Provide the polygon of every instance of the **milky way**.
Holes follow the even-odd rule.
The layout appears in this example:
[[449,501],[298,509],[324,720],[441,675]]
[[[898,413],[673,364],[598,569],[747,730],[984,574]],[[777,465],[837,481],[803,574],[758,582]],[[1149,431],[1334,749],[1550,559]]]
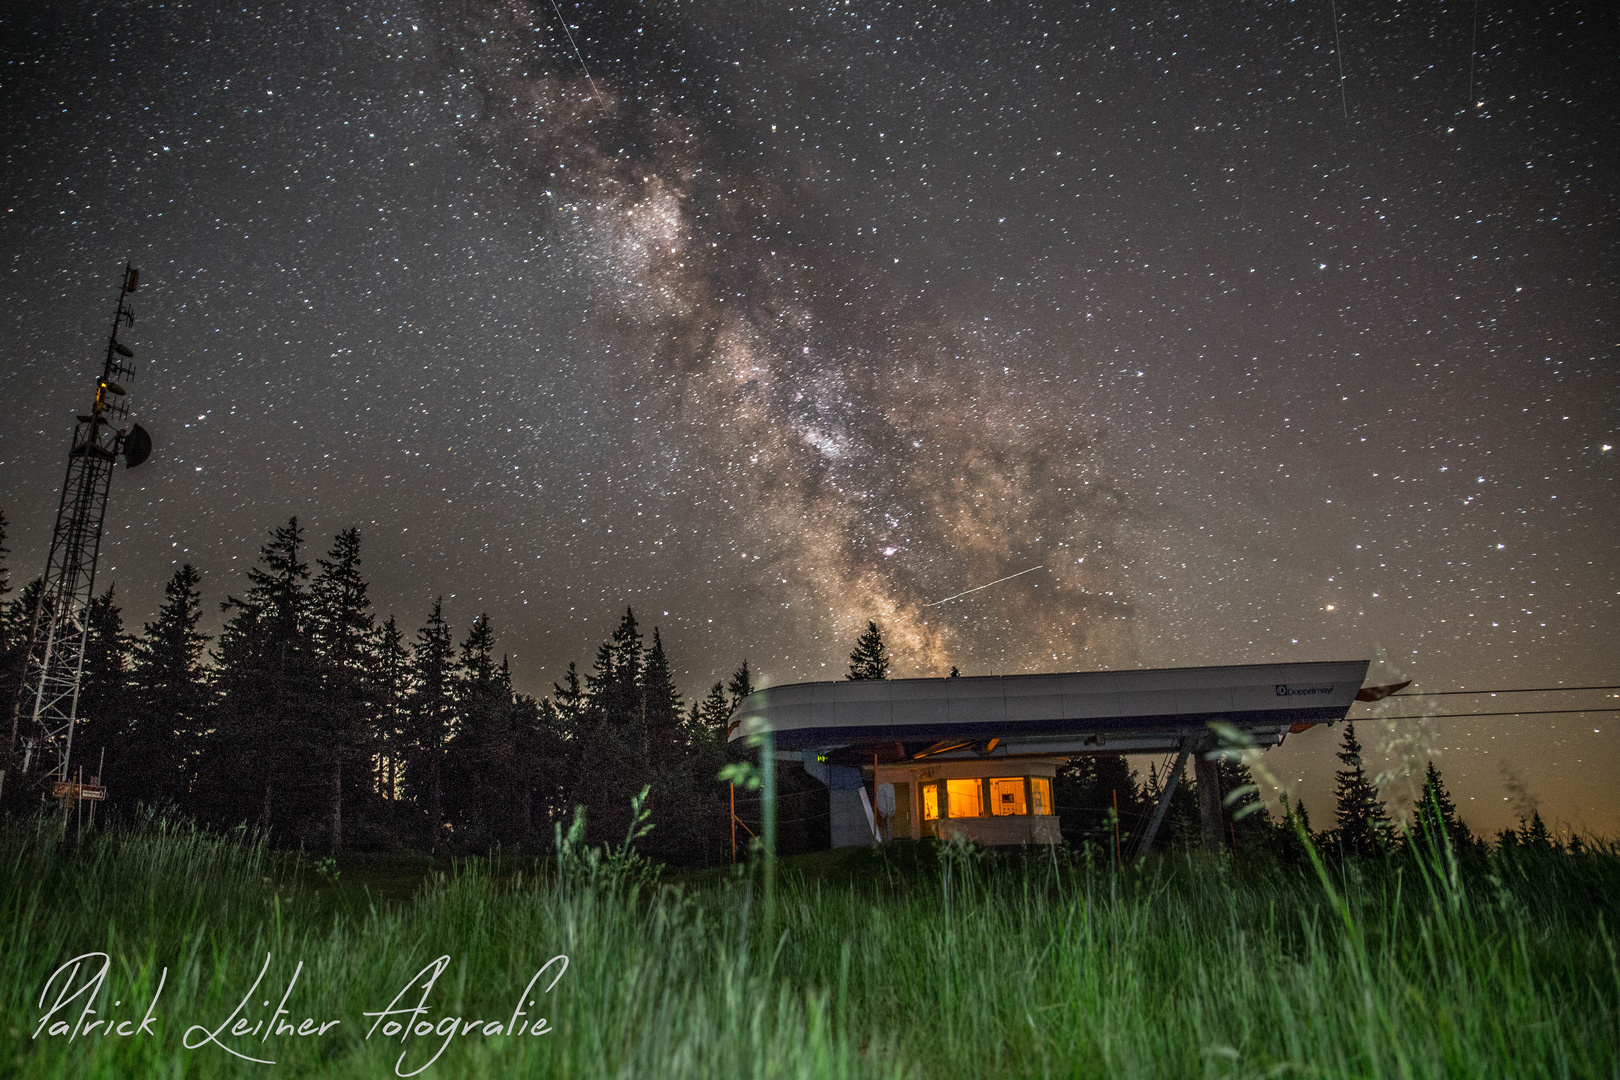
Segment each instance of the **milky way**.
[[[1612,14],[1574,3],[1531,15],[1478,6],[1342,5],[1337,35],[1328,5],[825,4],[564,5],[578,55],[548,4],[358,5],[226,13],[168,8],[4,17],[5,412],[0,461],[14,581],[42,563],[65,445],[126,255],[144,269],[133,405],[160,443],[152,463],[116,479],[107,566],[133,624],[151,615],[175,563],[194,561],[213,600],[233,591],[271,525],[296,512],[317,542],[359,524],[379,606],[413,625],[440,591],[456,626],[487,609],[523,687],[538,691],[607,633],[626,604],[663,633],[691,695],[746,656],[772,682],[835,677],[866,619],[881,623],[907,676],[1387,655],[1386,667],[1431,690],[1615,683],[1616,152]],[[1435,754],[1468,814],[1498,825],[1527,789],[1565,823],[1620,830],[1613,714],[1434,723],[1392,756]],[[1334,735],[1294,738],[1272,763],[1319,793]],[[1567,707],[1548,695],[1515,707]]]
[[[803,193],[718,168],[706,141],[656,99],[629,104],[582,84],[518,75],[507,82],[516,113],[514,130],[498,143],[554,198],[569,258],[608,299],[592,328],[615,359],[617,420],[644,449],[633,470],[674,493],[725,534],[751,577],[778,596],[772,615],[850,641],[868,618],[884,625],[902,673],[944,675],[952,665],[1111,665],[1130,658],[1126,605],[1109,586],[1115,498],[1097,478],[1091,440],[1048,401],[988,369],[995,351],[916,298],[872,293],[881,274],[865,259],[827,268],[802,261],[817,239],[749,236],[751,222],[778,222],[795,213]],[[1046,568],[1045,589],[1010,589],[992,625],[955,626],[948,611],[929,619],[921,605],[966,581],[993,580],[1030,563]],[[617,148],[626,135],[649,152],[633,158]],[[852,271],[858,286],[834,279]]]

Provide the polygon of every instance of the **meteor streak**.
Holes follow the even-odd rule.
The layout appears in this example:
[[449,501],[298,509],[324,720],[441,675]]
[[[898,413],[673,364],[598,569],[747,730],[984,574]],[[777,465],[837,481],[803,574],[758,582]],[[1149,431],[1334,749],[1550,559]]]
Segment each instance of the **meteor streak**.
[[926,603],[919,606],[926,607],[938,606],[951,601],[1037,570],[1047,568],[1042,564],[973,588],[935,602]]

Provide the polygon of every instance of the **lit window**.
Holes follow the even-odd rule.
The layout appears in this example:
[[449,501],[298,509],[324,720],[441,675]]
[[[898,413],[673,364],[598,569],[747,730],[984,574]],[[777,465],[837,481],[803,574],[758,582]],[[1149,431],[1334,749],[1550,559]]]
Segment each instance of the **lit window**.
[[1038,815],[1049,815],[1053,813],[1053,806],[1051,796],[1050,780],[1046,778],[1030,778],[1030,784],[1033,806],[1032,813]]
[[990,780],[992,813],[997,816],[1014,815],[1023,815],[1027,813],[1024,783],[1024,778],[1012,778],[994,779]]
[[983,815],[982,796],[982,784],[979,778],[946,780],[949,816],[953,818],[976,817]]
[[922,788],[922,811],[924,820],[937,820],[939,816],[938,784],[928,784]]

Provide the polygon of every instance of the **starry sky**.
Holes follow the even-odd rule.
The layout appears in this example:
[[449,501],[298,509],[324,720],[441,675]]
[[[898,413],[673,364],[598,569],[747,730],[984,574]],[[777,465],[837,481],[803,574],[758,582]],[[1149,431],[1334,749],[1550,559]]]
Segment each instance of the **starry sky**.
[[[607,636],[626,604],[661,631],[689,697],[746,658],[771,683],[841,677],[858,629],[877,619],[905,676],[1378,657],[1375,673],[1433,691],[1617,684],[1617,129],[1620,31],[1610,4],[1406,3],[767,3],[709,0],[361,3],[295,6],[174,4],[12,5],[0,18],[0,378],[0,504],[10,521],[14,584],[43,567],[73,416],[90,397],[125,257],[143,270],[131,408],[158,443],[150,463],[115,477],[102,572],[138,628],[179,562],[198,565],[209,605],[235,591],[271,527],[296,513],[320,550],[341,527],[360,527],[376,606],[414,630],[440,593],[457,632],[488,611],[520,688],[538,694]],[[1471,823],[1494,830],[1535,806],[1556,826],[1620,835],[1620,718],[1609,712],[1363,725],[1398,803],[1403,764],[1435,757]],[[1297,735],[1265,760],[1327,824],[1335,731]],[[1614,706],[1614,691],[1390,703],[1391,714]]]

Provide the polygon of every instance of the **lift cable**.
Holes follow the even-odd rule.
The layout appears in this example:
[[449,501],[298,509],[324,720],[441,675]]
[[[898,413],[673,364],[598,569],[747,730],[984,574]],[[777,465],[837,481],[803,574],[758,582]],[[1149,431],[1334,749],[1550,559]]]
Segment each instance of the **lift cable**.
[[1490,694],[1502,694],[1620,690],[1620,685],[1596,685],[1594,686],[1521,688],[1486,690],[1465,690],[1401,693],[1391,695],[1383,700],[1391,700],[1395,698]]
[[1588,713],[1609,713],[1620,712],[1620,707],[1612,706],[1598,706],[1581,709],[1547,710],[1530,710],[1499,712],[1452,714],[1411,714],[1392,716],[1366,715],[1347,719],[1351,721],[1358,720],[1445,719],[1516,716],[1561,715]]

